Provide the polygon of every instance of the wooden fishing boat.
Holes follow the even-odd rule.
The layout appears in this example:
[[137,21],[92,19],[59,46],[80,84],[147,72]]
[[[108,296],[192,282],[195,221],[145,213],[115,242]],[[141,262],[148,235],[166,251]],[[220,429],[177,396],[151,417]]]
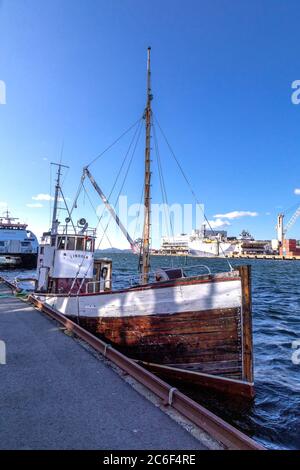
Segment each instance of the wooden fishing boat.
[[34,295],[134,359],[140,362],[158,374],[228,393],[249,397],[254,396],[251,302],[251,278],[249,265],[216,274],[209,273],[189,276],[180,268],[159,269],[153,274],[150,270],[150,139],[151,117],[150,54],[148,49],[147,100],[145,114],[146,128],[144,214],[143,240],[140,248],[130,237],[88,168],[84,168],[82,179],[88,177],[116,222],[124,233],[134,251],[140,251],[141,281],[128,288],[114,289],[112,283],[112,262],[107,259],[95,259],[95,249],[96,231],[89,228],[84,218],[75,224],[72,219],[72,208],[64,226],[60,225],[57,219],[57,200],[65,200],[60,184],[61,164],[58,170],[51,230],[44,234],[39,250],[36,291]]
[[[159,374],[228,392],[253,397],[253,378],[251,316],[250,271],[248,266],[242,266],[236,271],[214,275],[185,278],[183,277],[118,291],[105,291],[98,293],[62,294],[37,294],[41,299],[84,327],[112,344],[130,357],[143,362]],[[83,286],[88,290],[94,282],[90,277]],[[101,265],[107,266],[107,260],[100,260]],[[66,291],[71,285],[65,282]]]

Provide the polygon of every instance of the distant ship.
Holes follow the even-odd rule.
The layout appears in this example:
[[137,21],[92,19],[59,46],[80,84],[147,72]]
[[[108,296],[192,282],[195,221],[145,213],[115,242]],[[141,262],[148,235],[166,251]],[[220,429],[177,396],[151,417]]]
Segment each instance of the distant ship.
[[214,257],[225,257],[255,255],[274,254],[270,240],[255,240],[253,236],[246,230],[242,231],[238,238],[227,236],[227,231],[223,230],[206,230],[205,225],[202,225],[201,229],[194,229],[191,234],[183,234],[176,236],[162,237],[161,247],[159,250],[155,250],[153,254],[168,255],[180,255],[201,257],[205,258]]
[[225,257],[237,250],[237,239],[227,239],[227,231],[216,231],[206,230],[204,225],[200,230],[195,230],[190,234],[183,234],[179,236],[163,237],[160,252],[163,254],[182,254],[203,257]]
[[0,216],[0,266],[5,267],[22,267],[30,269],[36,267],[37,262],[38,244],[37,237],[29,230],[27,230],[27,224],[23,224],[17,221],[20,219],[11,217],[9,212],[7,210],[1,218]]

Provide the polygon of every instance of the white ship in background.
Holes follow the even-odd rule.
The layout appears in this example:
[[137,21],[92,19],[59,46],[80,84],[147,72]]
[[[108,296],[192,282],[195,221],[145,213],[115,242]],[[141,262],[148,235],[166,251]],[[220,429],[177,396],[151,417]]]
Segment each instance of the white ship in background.
[[193,230],[191,234],[182,234],[178,236],[167,237],[163,237],[160,250],[153,254],[170,255],[181,255],[203,257],[229,257],[237,255],[241,256],[245,255],[272,254],[274,251],[269,240],[255,240],[253,236],[244,229],[238,237],[228,237],[226,230],[206,230],[205,224],[199,229]]
[[205,225],[203,225],[200,230],[198,229],[193,230],[191,234],[182,234],[178,236],[163,237],[162,240],[160,252],[163,254],[179,254],[203,257],[225,257],[237,251],[237,240],[235,237],[227,238],[227,231],[219,230],[214,231],[210,230],[206,230]]
[[17,218],[12,218],[7,210],[1,218],[0,216],[0,266],[7,267],[22,267],[30,269],[35,268],[37,263],[38,243],[36,236],[29,230],[27,230],[27,224],[20,223]]

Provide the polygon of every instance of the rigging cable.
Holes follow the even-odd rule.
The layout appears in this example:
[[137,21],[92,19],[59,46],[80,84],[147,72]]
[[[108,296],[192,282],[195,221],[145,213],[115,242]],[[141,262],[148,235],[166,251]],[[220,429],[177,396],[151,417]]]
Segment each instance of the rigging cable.
[[[129,154],[132,146],[134,142],[137,135],[138,134],[139,134],[138,137],[136,144],[137,145],[141,131],[141,125],[143,118],[141,118],[140,121],[140,126],[137,126],[137,127],[134,134],[129,146],[122,163],[116,178],[113,186],[109,194],[108,199],[109,200],[110,199],[115,188],[118,180],[126,161]],[[135,153],[135,149],[134,147],[134,151]],[[128,174],[128,169],[127,172]]]
[[[137,140],[139,140],[139,136],[141,132],[142,123],[142,119],[140,119],[140,124],[137,128],[132,138],[126,153],[123,160],[119,171],[115,179],[114,183],[110,192],[107,199],[109,203],[112,196],[112,194],[115,188],[119,178],[128,156],[135,141],[137,134],[139,134]],[[102,213],[99,220],[101,220],[104,215],[106,207],[104,206]],[[133,155],[132,155],[129,165],[130,167],[133,156]],[[128,173],[129,169],[128,167],[125,177],[125,179]],[[121,190],[122,190],[125,180],[122,185]],[[111,219],[111,215],[108,223],[109,224]],[[115,206],[119,197],[118,195]],[[134,148],[133,154],[134,154],[135,150],[135,146]],[[103,239],[102,237],[101,241],[101,243]],[[135,145],[136,147],[137,141]],[[107,231],[107,226],[106,229]]]
[[[116,177],[108,198],[108,202],[117,183],[119,177],[129,154],[132,146],[136,137],[138,130],[142,125],[142,117],[139,120],[139,125],[135,131],[128,148],[126,152],[122,162],[121,167]],[[71,211],[72,214],[74,208],[77,207],[77,202],[83,188],[85,191],[84,182],[84,174],[83,174],[80,181],[79,185],[74,202]],[[81,269],[84,259],[82,259],[77,271],[76,275],[73,281],[68,295],[70,295],[72,291]],[[97,225],[95,229],[96,233],[103,217],[105,212],[105,206],[100,217],[97,214],[98,221]],[[103,236],[97,248],[98,249],[103,240],[104,235],[108,236],[106,234],[107,226],[104,230]],[[113,144],[107,148],[101,155],[114,145]],[[87,273],[86,273],[83,279],[85,279]],[[131,129],[135,126],[131,126],[130,130]],[[79,289],[80,290],[82,283]],[[109,221],[110,223],[110,218]]]
[[132,129],[140,122],[142,118],[140,118],[133,124],[124,132],[111,144],[103,151],[97,156],[86,166],[87,168],[90,166],[101,157],[110,149],[128,133]]
[[[142,124],[139,129],[139,130],[135,144],[133,150],[127,169],[125,174],[123,180],[122,184],[116,199],[115,202],[115,207],[118,201],[125,184],[131,166],[135,153],[140,137],[142,129]],[[112,216],[110,216],[109,220],[106,226],[105,231],[106,231],[109,225]],[[102,236],[102,238],[100,241],[99,246],[101,245],[103,238]]]
[[[122,185],[117,196],[115,205],[116,205],[124,186],[132,162],[140,136],[142,129],[142,119],[139,119],[140,124],[138,134],[136,131],[131,142],[128,150],[125,155],[124,160],[126,160],[135,138],[136,140],[132,153],[125,175],[123,181]],[[99,242],[96,251],[100,247],[104,237],[106,234],[107,229],[111,220],[111,215],[109,220],[104,230],[102,237]],[[87,275],[87,274],[93,260],[92,260],[87,269],[83,277],[77,292],[77,296],[79,292]],[[68,294],[70,296],[73,288],[78,277],[82,263],[81,264],[74,279],[71,287]],[[96,227],[96,232],[98,228],[105,211],[105,208],[98,220],[98,223]],[[123,167],[125,162],[123,160],[122,167]],[[120,176],[120,170],[119,172],[117,178]],[[111,197],[112,192],[111,190],[110,195]],[[116,181],[115,182],[114,186],[115,188]],[[109,197],[108,200],[109,203]]]
[[[97,210],[94,205],[83,183],[83,187],[84,193],[86,196],[89,202],[95,213],[101,228],[102,228],[103,231],[103,227],[100,218],[97,213]],[[113,247],[110,240],[108,236],[106,234],[106,237],[111,247],[112,249]]]
[[[141,125],[133,150],[123,181],[122,185],[117,196],[115,204],[116,205],[124,186],[129,171],[133,160],[138,142],[141,134],[142,126],[143,125]],[[99,249],[102,243],[105,234],[110,223],[111,219],[112,216],[110,216],[101,239],[100,240],[98,244],[97,249]],[[87,269],[83,277],[78,290],[77,293],[78,295],[82,287],[88,271],[93,261],[94,260],[92,260]]]
[[49,227],[51,227],[52,213],[52,203],[51,205],[52,197],[52,165],[50,165],[50,184],[49,193],[50,197],[49,202]]
[[[144,186],[143,184],[141,195],[139,206],[139,208],[137,217],[136,224],[134,232],[134,241],[136,238],[136,233],[141,211],[141,208],[144,208],[143,202],[144,196]],[[144,235],[144,230],[142,230],[142,238],[140,241],[139,239],[139,263],[138,261],[139,270],[141,270],[142,249],[142,239],[143,239]]]
[[[162,165],[159,149],[157,136],[155,127],[153,122],[152,124],[153,132],[155,148],[160,183],[163,202],[167,233],[168,237],[172,236],[174,241],[174,229],[171,217],[170,208],[168,201],[167,193],[166,188]],[[171,264],[174,268],[174,260],[171,256]]]
[[[87,168],[90,166],[109,150],[127,134],[132,129],[140,122],[142,121],[143,117],[141,117],[132,125],[124,132],[113,142],[103,151],[90,162],[85,168]],[[73,204],[71,211],[71,215],[75,207],[77,207],[77,201],[80,195],[82,188],[82,183],[84,179],[82,175],[79,185]]]
[[[210,223],[207,217],[202,208],[202,206],[199,201],[183,169],[172,148],[156,117],[155,115],[154,117],[156,122],[161,132],[162,136],[163,136],[170,151],[180,171],[190,190],[196,202],[201,209],[202,209],[203,215],[211,231],[215,234],[216,234],[215,230],[212,228]],[[221,250],[223,255],[227,262],[231,271],[233,271],[233,268],[231,264],[228,259],[225,255],[224,251],[220,245]]]
[[143,184],[141,194],[137,216],[134,232],[133,237],[134,241],[135,240],[137,236],[137,229],[139,221],[139,220],[141,209],[143,205],[144,190],[144,186]]

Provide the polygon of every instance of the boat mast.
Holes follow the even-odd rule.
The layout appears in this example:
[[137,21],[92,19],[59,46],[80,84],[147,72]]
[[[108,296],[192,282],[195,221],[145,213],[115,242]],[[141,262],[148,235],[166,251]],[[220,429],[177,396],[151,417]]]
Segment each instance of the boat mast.
[[151,162],[150,158],[151,124],[152,113],[151,106],[151,102],[153,97],[151,91],[151,80],[150,57],[151,48],[148,46],[147,57],[147,102],[144,115],[146,127],[145,165],[144,197],[144,220],[143,233],[142,256],[142,283],[146,284],[148,281],[150,266],[150,237],[151,215],[151,197],[150,193],[151,187]]
[[64,165],[55,163],[51,163],[51,165],[53,165],[58,166],[56,183],[55,190],[54,202],[53,209],[52,221],[51,232],[52,235],[57,233],[58,224],[57,215],[58,205],[59,195],[61,191],[60,181],[61,175],[61,168],[70,168]]

